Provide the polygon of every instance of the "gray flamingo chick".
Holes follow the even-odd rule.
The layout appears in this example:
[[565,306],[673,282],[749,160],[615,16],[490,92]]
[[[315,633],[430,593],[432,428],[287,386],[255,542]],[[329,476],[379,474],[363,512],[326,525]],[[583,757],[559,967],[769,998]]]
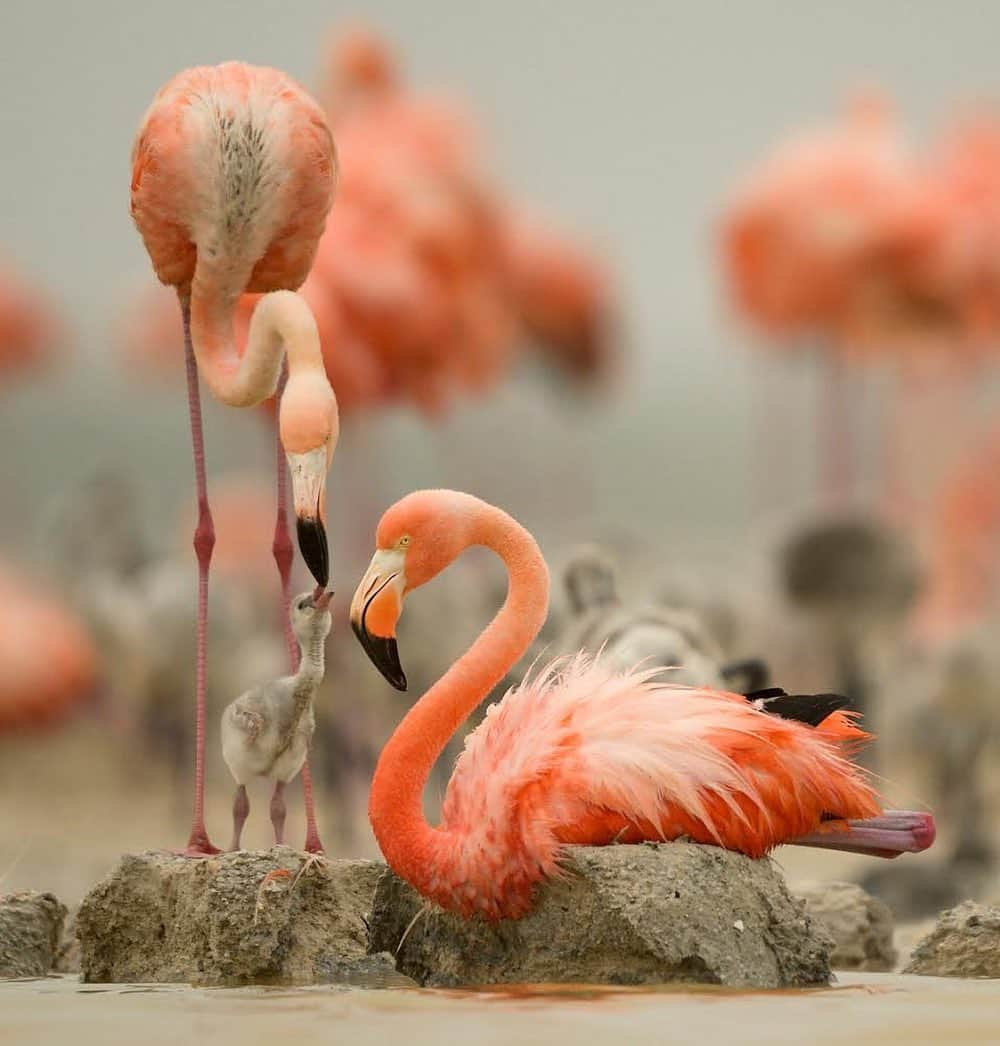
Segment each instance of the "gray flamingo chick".
[[222,717],[222,743],[223,757],[237,784],[233,808],[233,835],[231,850],[238,850],[249,807],[246,784],[255,777],[274,781],[270,812],[276,844],[283,843],[285,812],[284,788],[300,771],[306,759],[315,724],[313,699],[323,680],[325,668],[325,641],[333,622],[328,608],[332,592],[304,592],[291,601],[291,623],[300,647],[301,660],[296,673],[253,687],[227,706]]

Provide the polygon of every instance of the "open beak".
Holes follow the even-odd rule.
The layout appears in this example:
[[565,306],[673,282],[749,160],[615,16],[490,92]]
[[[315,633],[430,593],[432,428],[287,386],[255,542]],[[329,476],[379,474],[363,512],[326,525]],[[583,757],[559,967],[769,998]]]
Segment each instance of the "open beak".
[[388,682],[398,690],[406,691],[407,681],[399,660],[395,631],[402,607],[403,594],[405,590],[405,552],[398,550],[377,550],[353,597],[350,614],[352,627],[366,653]]
[[325,524],[325,496],[328,459],[326,447],[303,453],[286,455],[290,470],[298,543],[304,561],[319,586],[325,588],[329,582],[329,555]]

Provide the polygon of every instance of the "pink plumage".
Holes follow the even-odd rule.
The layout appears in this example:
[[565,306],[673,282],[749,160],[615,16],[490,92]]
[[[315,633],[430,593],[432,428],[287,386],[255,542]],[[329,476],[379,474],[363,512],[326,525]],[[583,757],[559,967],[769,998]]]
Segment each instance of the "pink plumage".
[[[815,828],[828,810],[843,818],[873,817],[881,810],[876,795],[834,736],[757,710],[739,695],[657,682],[651,670],[617,674],[582,654],[551,664],[488,709],[485,721],[468,739],[448,788],[442,811],[440,846],[447,854],[448,880],[429,884],[428,895],[452,909],[457,891],[462,915],[478,913],[490,918],[517,917],[529,909],[536,883],[555,872],[566,843],[599,844],[685,837],[758,856]],[[854,729],[855,740],[867,736]]]
[[137,135],[132,155],[131,212],[161,282],[187,288],[194,278],[197,252],[243,270],[238,291],[261,292],[298,287],[307,275],[332,202],[335,157],[330,133],[321,109],[295,81],[277,70],[232,62],[183,70],[158,92]]

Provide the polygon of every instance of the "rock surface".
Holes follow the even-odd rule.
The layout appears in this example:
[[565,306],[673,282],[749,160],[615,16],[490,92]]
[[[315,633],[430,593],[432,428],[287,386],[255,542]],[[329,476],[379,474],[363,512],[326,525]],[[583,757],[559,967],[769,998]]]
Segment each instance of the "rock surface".
[[979,904],[968,901],[942,913],[931,933],[918,944],[904,972],[924,975],[975,978],[1000,978],[1000,906]]
[[0,978],[43,977],[52,969],[67,910],[52,894],[29,891],[0,897]]
[[82,979],[89,982],[186,982],[203,985],[346,983],[399,983],[390,957],[369,956],[366,921],[383,864],[374,861],[313,859],[287,846],[266,851],[230,853],[199,861],[158,851],[124,856],[116,869],[89,892],[76,915]]
[[981,896],[986,883],[986,877],[981,870],[957,866],[948,861],[924,860],[921,854],[921,860],[904,865],[897,862],[888,862],[869,871],[860,881],[862,888],[888,905],[897,920],[918,920],[936,916],[944,910],[954,907],[967,898]]
[[76,930],[77,908],[70,908],[66,918],[53,964],[53,971],[59,973],[80,973],[80,953]]
[[504,983],[568,983],[648,984],[678,982],[763,987],[826,984],[830,979],[829,940],[813,929],[801,903],[790,896],[780,872],[770,860],[757,861],[715,847],[675,843],[571,849],[565,879],[542,886],[534,910],[523,919],[492,925],[476,920],[465,921],[430,906],[415,920],[423,905],[418,893],[389,871],[379,882],[371,922],[371,949],[396,954],[398,970],[425,986],[453,986]]
[[894,968],[897,956],[893,940],[893,916],[886,904],[868,894],[858,885],[846,882],[806,883],[795,890],[796,896],[804,900],[807,912],[815,925],[835,942],[830,958],[831,966],[836,970],[890,971]]

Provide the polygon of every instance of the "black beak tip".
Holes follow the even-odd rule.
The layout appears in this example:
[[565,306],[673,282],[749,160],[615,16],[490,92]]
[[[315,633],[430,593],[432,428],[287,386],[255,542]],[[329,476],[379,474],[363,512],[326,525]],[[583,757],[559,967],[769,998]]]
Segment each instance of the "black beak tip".
[[407,680],[399,660],[396,638],[385,638],[371,635],[364,627],[363,623],[352,623],[353,630],[370,659],[386,680],[396,689],[403,692],[407,691]]
[[319,586],[324,589],[329,583],[329,559],[328,546],[325,528],[321,520],[298,517],[297,522],[297,534],[300,551],[304,561]]

